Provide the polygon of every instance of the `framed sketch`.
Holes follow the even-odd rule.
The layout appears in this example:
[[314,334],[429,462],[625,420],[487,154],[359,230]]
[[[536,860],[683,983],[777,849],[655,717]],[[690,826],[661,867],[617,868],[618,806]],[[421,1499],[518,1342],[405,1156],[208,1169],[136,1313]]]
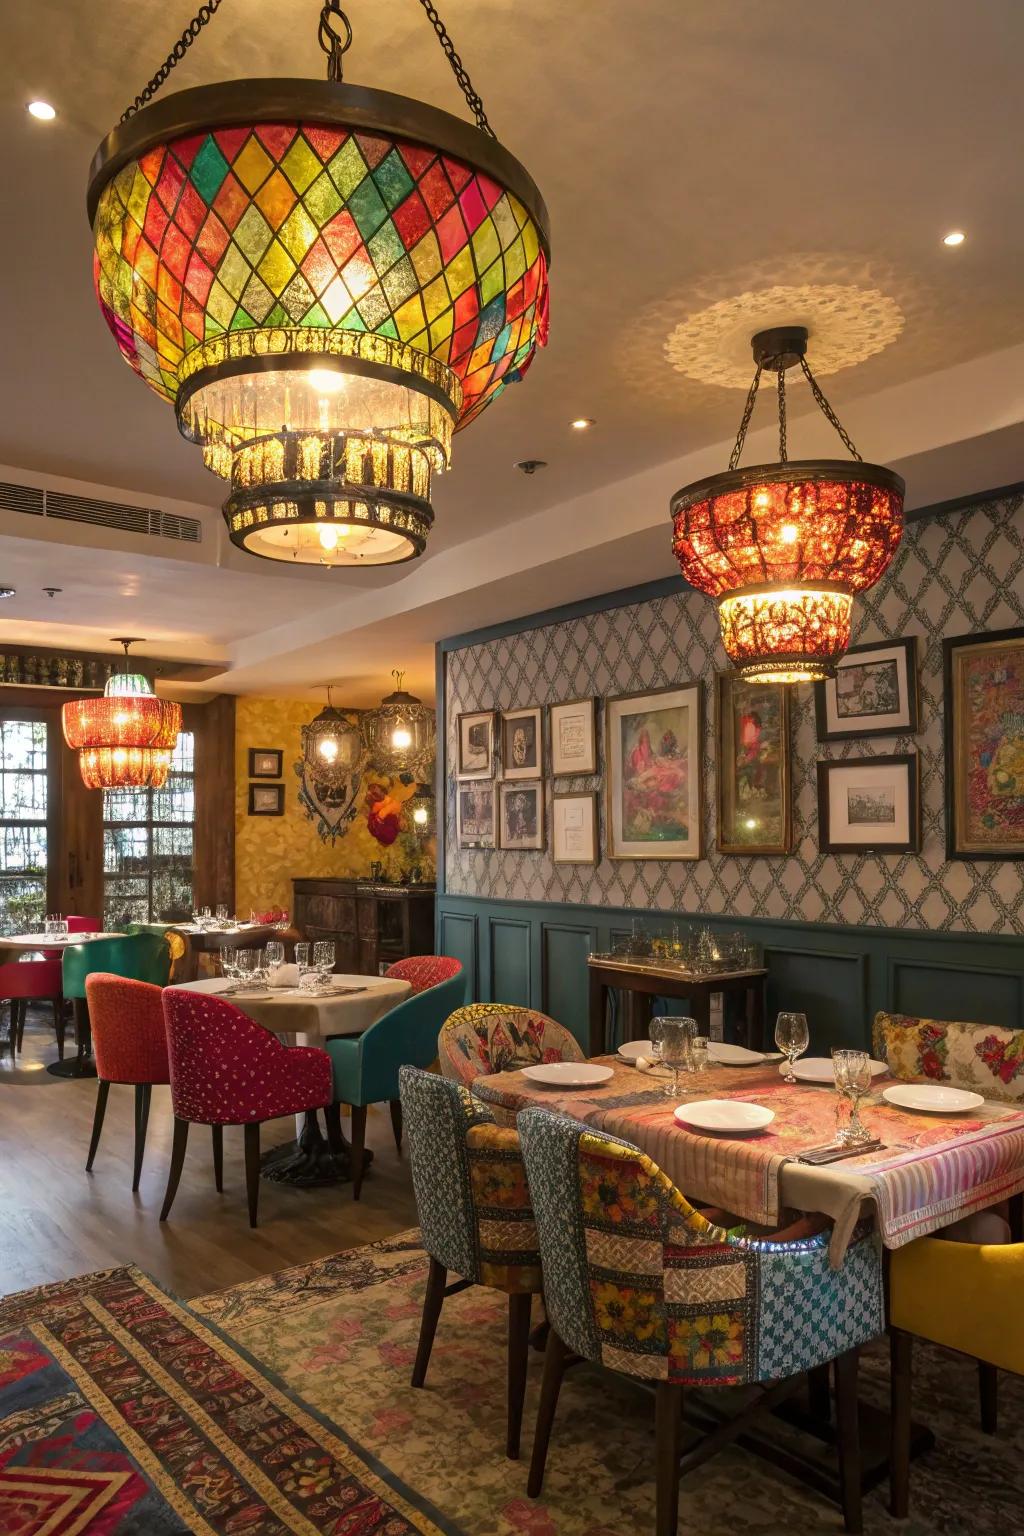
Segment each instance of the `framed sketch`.
[[282,777],[283,767],[283,750],[250,748],[248,752],[248,776],[253,779],[277,779]]
[[551,747],[553,776],[588,775],[597,773],[596,712],[595,699],[589,698],[558,703],[549,706],[549,728]]
[[919,852],[921,839],[918,753],[909,753],[840,760],[819,760],[817,766],[819,833],[819,850],[829,853],[891,852]]
[[838,664],[835,678],[815,685],[815,703],[817,738],[821,741],[854,737],[915,733],[919,726],[919,716],[916,636],[890,642],[850,647]]
[[266,785],[254,783],[249,785],[248,794],[248,814],[262,816],[282,816],[284,812],[284,800],[285,788],[283,784]]
[[607,831],[608,856],[619,859],[700,859],[702,830],[702,767],[703,719],[701,684],[686,682],[644,693],[609,698],[605,707]]
[[508,711],[503,711],[501,717],[501,755],[503,779],[535,779],[542,773],[542,712],[539,706]]
[[946,778],[946,852],[949,859],[1012,859],[1024,857],[1024,629],[1015,629],[955,637],[943,641],[944,665]]
[[495,715],[493,711],[470,712],[457,715],[457,777],[461,779],[494,778]]
[[498,786],[499,798],[499,839],[501,848],[511,850],[542,850],[545,846],[543,782],[508,782],[503,780]]
[[493,780],[485,781],[480,780],[456,784],[456,821],[457,843],[459,848],[494,848],[496,844],[496,818],[495,785]]
[[748,683],[731,671],[716,674],[717,803],[717,847],[722,854],[787,854],[792,848],[790,756],[790,688],[780,683]]
[[572,793],[555,793],[552,797],[552,859],[555,864],[583,864],[596,865],[598,861],[598,824],[596,791]]

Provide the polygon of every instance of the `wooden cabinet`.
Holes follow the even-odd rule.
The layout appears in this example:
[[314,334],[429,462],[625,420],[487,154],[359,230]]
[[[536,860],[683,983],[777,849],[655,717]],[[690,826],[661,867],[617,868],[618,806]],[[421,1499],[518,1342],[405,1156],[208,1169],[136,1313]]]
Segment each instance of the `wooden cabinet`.
[[336,969],[357,974],[378,974],[381,968],[410,955],[434,953],[434,888],[430,886],[388,886],[362,881],[300,878],[293,881],[293,922],[306,940],[333,939],[337,948]]

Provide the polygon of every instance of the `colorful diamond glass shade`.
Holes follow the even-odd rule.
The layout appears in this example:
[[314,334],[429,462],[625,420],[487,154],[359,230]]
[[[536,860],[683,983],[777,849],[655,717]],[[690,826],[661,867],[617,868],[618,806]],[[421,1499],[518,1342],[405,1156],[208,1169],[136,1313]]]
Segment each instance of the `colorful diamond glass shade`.
[[78,752],[82,780],[88,788],[162,787],[167,781],[173,751],[182,726],[181,706],[176,703],[156,698],[144,675],[122,673],[109,678],[102,697],[79,699],[64,704],[62,714],[63,731],[67,745]]
[[418,698],[403,690],[398,690],[384,698],[378,709],[367,711],[362,720],[363,735],[370,760],[377,769],[391,775],[412,774],[422,780],[433,767],[436,748],[436,714]]
[[849,642],[853,595],[874,585],[889,565],[902,535],[904,482],[887,469],[858,462],[814,461],[752,467],[716,476],[678,492],[673,499],[674,552],[687,582],[718,599],[723,644],[737,671],[750,681],[813,681],[830,676]]
[[315,783],[331,790],[341,788],[361,766],[363,758],[363,742],[359,725],[330,705],[317,715],[312,722],[301,729],[304,760],[310,776]]
[[[547,333],[547,260],[539,227],[518,197],[487,173],[452,155],[392,134],[295,120],[232,125],[167,138],[120,166],[100,190],[94,218],[95,283],[102,310],[124,358],[156,392],[176,406],[181,432],[203,445],[207,465],[227,478],[239,446],[281,431],[377,432],[390,442],[420,445],[432,470],[448,467],[452,429],[470,423],[512,381],[522,377]],[[362,525],[363,541],[311,546],[322,563],[357,563],[380,549],[372,514],[378,498],[368,493],[325,500],[321,520]],[[293,540],[266,537],[279,523],[272,509],[261,524],[230,526],[233,540],[271,558],[293,558],[297,515],[283,516]],[[302,505],[293,495],[273,493],[263,506]]]

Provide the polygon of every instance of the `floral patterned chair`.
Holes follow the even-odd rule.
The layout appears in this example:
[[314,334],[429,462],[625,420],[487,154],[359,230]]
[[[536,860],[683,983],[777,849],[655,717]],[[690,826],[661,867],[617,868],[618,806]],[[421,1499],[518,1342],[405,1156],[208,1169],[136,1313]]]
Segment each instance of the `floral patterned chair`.
[[470,1086],[476,1077],[544,1062],[585,1060],[584,1053],[574,1037],[566,1028],[542,1013],[529,1009],[501,1003],[475,1003],[457,1010],[446,1020],[438,1040],[438,1054],[443,1077]]
[[[839,1463],[846,1529],[860,1531],[861,1484],[857,1400],[857,1349],[884,1329],[881,1248],[867,1228],[856,1233],[838,1273],[829,1266],[827,1229],[802,1237],[748,1239],[730,1235],[697,1212],[658,1167],[635,1147],[542,1108],[521,1111],[518,1126],[538,1233],[550,1333],[527,1493],[539,1496],[562,1376],[572,1355],[654,1383],[656,1396],[657,1494],[656,1536],[675,1536],[678,1517],[683,1387],[762,1384],[763,1391],[727,1425],[714,1432],[715,1449],[744,1430],[754,1414],[789,1395],[798,1375],[835,1361]],[[687,1465],[704,1459],[711,1446],[686,1455]]]
[[[507,1417],[506,1456],[518,1460],[528,1354],[532,1296],[541,1293],[541,1275],[536,1233],[516,1131],[495,1125],[488,1110],[474,1100],[466,1088],[408,1065],[400,1070],[401,1103],[408,1132],[414,1188],[424,1247],[430,1258],[418,1348],[411,1386],[423,1387],[443,1300],[473,1284],[491,1287],[508,1295]],[[459,1277],[447,1285],[448,1271]]]
[[1024,1031],[973,1023],[941,1021],[879,1011],[874,1019],[873,1046],[875,1055],[886,1062],[894,1076],[904,1079],[928,1078],[980,1093],[989,1099],[1018,1104],[1024,1103]]
[[413,995],[433,987],[460,974],[462,970],[462,963],[455,958],[444,956],[425,955],[407,957],[390,965],[384,973],[386,977],[410,982]]

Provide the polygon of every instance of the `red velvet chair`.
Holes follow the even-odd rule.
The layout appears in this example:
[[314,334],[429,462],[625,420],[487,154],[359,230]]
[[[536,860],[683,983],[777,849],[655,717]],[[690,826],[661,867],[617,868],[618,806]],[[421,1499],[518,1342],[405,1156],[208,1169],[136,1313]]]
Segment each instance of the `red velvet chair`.
[[454,958],[445,956],[424,955],[408,957],[392,964],[385,972],[386,977],[411,982],[413,996],[459,974],[462,969],[461,962]]
[[190,1123],[244,1125],[246,1179],[250,1226],[257,1226],[260,1161],[259,1127],[262,1122],[327,1106],[332,1101],[332,1067],[327,1052],[312,1047],[289,1047],[226,1000],[207,994],[169,988],[162,994],[175,1122],[171,1165],[160,1221],[167,1219],[179,1183]]
[[59,959],[11,961],[0,965],[0,998],[10,1000],[10,1045],[12,1060],[22,1048],[27,1005],[29,1000],[43,1000],[51,1002],[59,1059],[64,1059],[65,1027],[62,987],[62,967]]
[[98,1147],[111,1083],[135,1085],[135,1128],[133,1192],[139,1187],[153,1084],[167,1084],[170,1080],[162,1004],[162,989],[156,985],[101,972],[93,972],[85,980],[98,1085],[96,1105],[86,1168],[91,1172]]

